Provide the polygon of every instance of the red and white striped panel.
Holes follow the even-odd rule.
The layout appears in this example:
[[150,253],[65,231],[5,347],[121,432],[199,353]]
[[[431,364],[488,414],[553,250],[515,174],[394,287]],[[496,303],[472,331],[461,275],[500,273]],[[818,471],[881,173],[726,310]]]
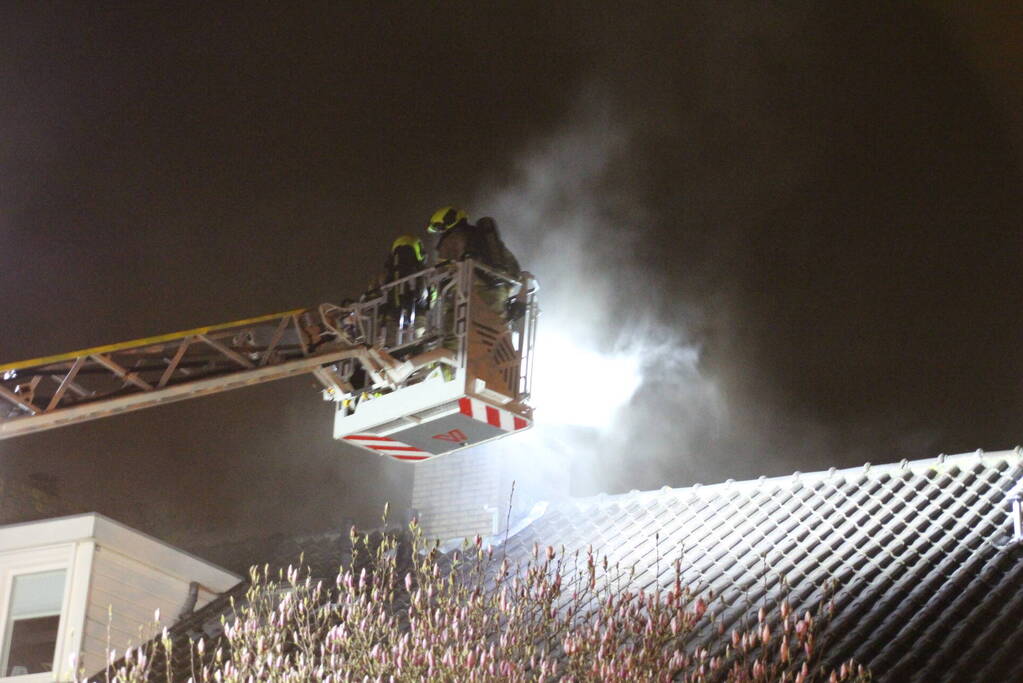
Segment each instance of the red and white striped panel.
[[369,434],[352,434],[342,438],[357,446],[377,452],[400,460],[413,461],[423,460],[432,457],[433,454],[401,442],[386,437]]
[[460,413],[479,421],[485,422],[504,431],[513,431],[526,428],[529,424],[527,420],[508,411],[494,407],[474,398],[464,397],[459,400]]

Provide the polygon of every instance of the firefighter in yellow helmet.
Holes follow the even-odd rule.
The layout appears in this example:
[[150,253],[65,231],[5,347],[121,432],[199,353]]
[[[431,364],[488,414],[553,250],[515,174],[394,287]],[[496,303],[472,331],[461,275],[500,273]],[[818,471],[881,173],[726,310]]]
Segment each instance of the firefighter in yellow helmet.
[[423,269],[425,265],[425,260],[422,242],[418,237],[406,234],[396,238],[392,244],[389,258],[386,267],[387,274],[386,281],[392,281],[405,277]]
[[389,256],[384,268],[383,284],[390,285],[384,311],[384,318],[389,324],[388,343],[404,343],[413,339],[421,332],[429,303],[429,296],[422,277],[411,277],[426,267],[425,257],[421,240],[413,235],[400,235],[392,244]]
[[[453,206],[438,209],[433,215],[427,227],[428,232],[438,236],[435,249],[437,264],[470,258],[494,270],[502,272],[515,279],[520,275],[518,262],[501,240],[494,219],[487,217],[480,218],[475,224],[469,222],[466,212]],[[487,307],[507,321],[509,315],[509,302],[517,292],[505,278],[480,271],[476,274],[477,290]]]
[[437,236],[435,251],[437,263],[473,258],[494,269],[504,272],[513,277],[519,276],[519,267],[516,259],[504,245],[499,235],[495,221],[488,217],[480,218],[475,225],[470,223],[466,212],[453,206],[447,206],[437,210],[431,218],[427,228],[427,232]]

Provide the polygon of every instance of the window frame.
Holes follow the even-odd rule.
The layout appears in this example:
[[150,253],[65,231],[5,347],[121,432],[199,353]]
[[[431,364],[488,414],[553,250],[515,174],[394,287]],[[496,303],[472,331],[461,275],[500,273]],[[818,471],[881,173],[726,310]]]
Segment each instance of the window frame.
[[0,683],[33,683],[57,680],[63,667],[60,660],[66,650],[68,634],[68,611],[73,584],[74,544],[62,544],[45,548],[5,553],[0,553],[0,674],[7,670],[11,632],[9,628],[11,603],[15,578],[19,576],[58,570],[64,570],[64,583],[53,663],[50,671],[12,676],[0,676]]

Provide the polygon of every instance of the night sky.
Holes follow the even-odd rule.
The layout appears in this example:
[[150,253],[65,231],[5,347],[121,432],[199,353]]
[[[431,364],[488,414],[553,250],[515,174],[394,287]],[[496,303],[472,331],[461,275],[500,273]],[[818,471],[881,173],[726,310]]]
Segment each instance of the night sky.
[[[1023,283],[1023,15],[935,2],[839,8],[813,3],[768,4],[713,1],[600,9],[593,4],[313,3],[297,11],[287,3],[148,4],[5,3],[0,11],[0,363],[354,297],[375,276],[394,235],[422,229],[434,208],[453,203],[495,218],[529,270],[528,235],[484,198],[525,196],[530,158],[548,159],[549,203],[570,216],[601,202],[598,245],[565,240],[564,250],[593,248],[591,276],[619,294],[598,299],[617,326],[643,319],[676,332],[697,355],[696,369],[727,407],[714,423],[677,438],[662,424],[655,437],[604,460],[598,447],[585,463],[607,491],[654,488],[1013,446],[1023,441],[1023,318],[1019,306]],[[0,443],[0,478],[49,480],[73,509],[96,510],[186,547],[288,529],[316,531],[349,519],[372,523],[385,500],[403,502],[411,479],[408,467],[358,454],[330,440],[332,413],[310,378],[299,378]],[[687,411],[685,390],[651,371],[627,407],[633,416]],[[594,136],[612,129],[620,136],[596,180],[575,184]],[[596,300],[592,279],[577,288],[580,303]],[[558,220],[541,227],[558,245]],[[644,276],[626,282],[622,263]]]

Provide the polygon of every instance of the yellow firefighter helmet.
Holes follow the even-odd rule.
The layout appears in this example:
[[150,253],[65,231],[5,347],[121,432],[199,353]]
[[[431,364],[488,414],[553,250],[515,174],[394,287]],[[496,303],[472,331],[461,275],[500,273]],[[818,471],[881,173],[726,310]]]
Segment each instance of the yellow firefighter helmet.
[[391,250],[392,254],[401,247],[409,247],[414,251],[417,261],[423,262],[423,247],[420,239],[412,235],[405,234],[398,237],[392,244]]
[[460,222],[467,219],[467,214],[465,211],[452,206],[446,206],[436,211],[431,218],[426,231],[433,233],[440,233],[445,232],[453,227]]

